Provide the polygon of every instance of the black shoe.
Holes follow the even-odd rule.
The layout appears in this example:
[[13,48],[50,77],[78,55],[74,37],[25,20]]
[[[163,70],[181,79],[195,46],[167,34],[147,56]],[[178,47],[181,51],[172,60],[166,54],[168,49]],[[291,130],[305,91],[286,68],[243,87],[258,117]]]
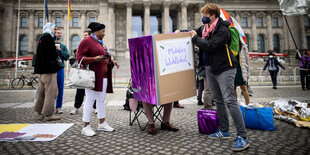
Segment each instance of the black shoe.
[[275,86],[273,86],[273,89],[277,89],[277,87]]
[[306,90],[303,86],[302,90],[303,88],[303,91],[307,91]]
[[203,105],[204,103],[200,100],[199,99],[197,105]]

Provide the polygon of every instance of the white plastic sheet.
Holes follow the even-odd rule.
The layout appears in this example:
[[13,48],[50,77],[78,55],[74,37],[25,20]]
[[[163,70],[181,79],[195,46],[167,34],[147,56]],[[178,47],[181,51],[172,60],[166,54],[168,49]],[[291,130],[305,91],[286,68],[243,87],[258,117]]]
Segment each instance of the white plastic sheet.
[[280,10],[282,11],[283,15],[297,15],[306,14],[308,6],[307,7],[307,3],[306,0],[278,0],[278,1],[280,5]]

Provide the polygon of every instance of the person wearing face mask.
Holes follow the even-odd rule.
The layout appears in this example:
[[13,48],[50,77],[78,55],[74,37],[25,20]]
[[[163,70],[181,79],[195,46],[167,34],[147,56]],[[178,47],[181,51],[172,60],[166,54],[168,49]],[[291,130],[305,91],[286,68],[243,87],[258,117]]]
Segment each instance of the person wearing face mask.
[[269,58],[268,59],[262,71],[262,72],[266,70],[267,66],[272,80],[273,85],[273,89],[277,89],[277,76],[279,69],[278,65],[279,66],[283,69],[285,70],[285,67],[281,65],[281,63],[273,56],[275,56],[271,51],[268,55]]
[[203,55],[207,82],[210,90],[212,100],[216,103],[219,120],[219,129],[213,134],[208,135],[211,138],[229,138],[230,136],[229,128],[228,109],[233,120],[237,131],[237,136],[234,144],[232,147],[232,151],[241,151],[247,149],[250,144],[248,138],[247,133],[239,105],[238,104],[234,95],[234,83],[236,72],[237,61],[233,54],[229,48],[229,45],[231,41],[231,36],[227,27],[231,24],[220,17],[220,9],[218,5],[210,2],[201,8],[201,12],[203,15],[202,21],[203,25],[196,29],[190,31],[193,43],[203,51]]
[[[310,59],[309,54],[307,50],[304,50],[304,55],[303,53],[302,57],[299,51],[300,50],[296,50],[296,59],[300,60],[299,67],[300,72],[300,76],[302,88],[305,91],[307,88],[309,91],[310,87]],[[306,83],[305,81],[306,78]]]

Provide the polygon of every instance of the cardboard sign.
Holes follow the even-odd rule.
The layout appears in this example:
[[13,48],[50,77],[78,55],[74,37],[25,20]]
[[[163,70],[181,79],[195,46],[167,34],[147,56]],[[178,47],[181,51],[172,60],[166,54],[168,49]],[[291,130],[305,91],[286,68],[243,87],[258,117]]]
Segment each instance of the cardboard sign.
[[193,62],[192,50],[192,46],[191,37],[187,37],[185,38],[177,38],[173,39],[163,40],[156,41],[156,50],[157,48],[160,76],[161,76],[173,73],[194,69]]

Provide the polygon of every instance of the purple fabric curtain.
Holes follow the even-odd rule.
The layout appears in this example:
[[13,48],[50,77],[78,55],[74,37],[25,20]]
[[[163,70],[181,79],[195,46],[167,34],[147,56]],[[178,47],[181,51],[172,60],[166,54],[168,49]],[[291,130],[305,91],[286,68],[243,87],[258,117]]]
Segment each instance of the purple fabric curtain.
[[128,40],[129,44],[130,56],[131,71],[132,85],[134,92],[133,94],[134,98],[140,101],[154,105],[156,105],[157,101],[156,100],[156,88],[155,84],[154,65],[153,49],[152,36],[150,35],[151,36],[146,36],[142,37],[134,38]]

